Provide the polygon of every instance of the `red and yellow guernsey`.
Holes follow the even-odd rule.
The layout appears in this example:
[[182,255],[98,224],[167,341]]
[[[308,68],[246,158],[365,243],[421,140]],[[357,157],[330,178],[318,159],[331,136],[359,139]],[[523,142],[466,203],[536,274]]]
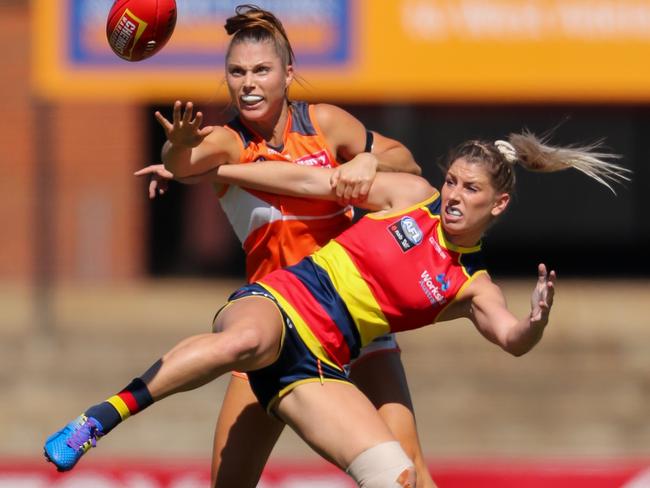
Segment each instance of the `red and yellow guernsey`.
[[440,213],[440,197],[437,193],[429,199],[415,206],[390,215],[375,216],[371,214],[363,217],[356,224],[309,257],[294,266],[273,272],[257,282],[273,295],[288,314],[303,340],[314,354],[323,361],[342,368],[358,355],[361,348],[377,337],[388,333],[413,329],[434,323],[444,309],[462,294],[465,287],[479,274],[485,272],[480,245],[470,248],[458,247],[447,241],[442,231]]
[[[350,226],[352,217],[352,207],[342,207],[336,203],[322,200],[284,196],[227,185],[220,193],[220,203],[242,245],[246,255],[246,270],[248,282],[254,281],[272,271],[293,264],[318,249]],[[237,117],[224,126],[234,133],[242,146],[240,163],[250,163],[267,160],[279,160],[308,166],[335,167],[339,164],[328,148],[326,141],[313,113],[314,106],[301,101],[291,102],[281,147],[272,147],[260,136],[244,125]]]

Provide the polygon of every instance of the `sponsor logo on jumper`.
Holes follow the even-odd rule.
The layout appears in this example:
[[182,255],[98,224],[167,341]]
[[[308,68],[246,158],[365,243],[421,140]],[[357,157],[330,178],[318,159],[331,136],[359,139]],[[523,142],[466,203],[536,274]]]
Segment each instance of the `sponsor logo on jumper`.
[[446,292],[449,288],[451,284],[451,280],[448,278],[447,279],[444,273],[439,273],[441,274],[436,275],[436,280],[441,286],[440,288],[442,292]]
[[432,235],[428,239],[429,243],[433,246],[438,255],[443,259],[447,259],[448,255]]
[[403,252],[406,252],[422,242],[423,234],[416,222],[412,217],[407,216],[393,223],[388,226],[388,229],[400,246]]
[[425,270],[421,273],[419,282],[420,286],[427,297],[431,304],[435,304],[444,305],[446,302],[446,298],[442,295],[441,290],[436,283],[436,282],[427,270]]
[[327,155],[326,151],[322,150],[321,151],[304,156],[294,161],[298,164],[308,166],[316,166],[330,168],[332,165]]
[[131,13],[129,9],[126,9],[111,34],[110,38],[110,42],[118,54],[129,56],[131,55],[131,51],[146,28],[148,24]]

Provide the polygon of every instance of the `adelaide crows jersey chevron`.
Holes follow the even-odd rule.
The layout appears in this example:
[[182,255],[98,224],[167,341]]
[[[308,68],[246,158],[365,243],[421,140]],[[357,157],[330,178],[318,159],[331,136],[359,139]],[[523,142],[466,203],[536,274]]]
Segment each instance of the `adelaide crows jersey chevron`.
[[342,367],[357,356],[361,347],[383,334],[413,329],[434,323],[444,309],[458,297],[475,276],[484,271],[480,245],[470,248],[458,247],[447,241],[441,228],[440,197],[437,193],[429,199],[413,207],[388,215],[368,215],[328,244],[296,265],[272,273],[259,281],[277,300],[291,319],[306,345],[322,360]]

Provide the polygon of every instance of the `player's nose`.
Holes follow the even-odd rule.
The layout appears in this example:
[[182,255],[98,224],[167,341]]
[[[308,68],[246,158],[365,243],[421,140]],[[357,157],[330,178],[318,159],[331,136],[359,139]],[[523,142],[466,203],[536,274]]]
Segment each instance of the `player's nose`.
[[244,77],[244,82],[243,84],[244,88],[248,88],[249,89],[253,87],[254,87],[254,81],[253,74],[249,71],[247,71]]

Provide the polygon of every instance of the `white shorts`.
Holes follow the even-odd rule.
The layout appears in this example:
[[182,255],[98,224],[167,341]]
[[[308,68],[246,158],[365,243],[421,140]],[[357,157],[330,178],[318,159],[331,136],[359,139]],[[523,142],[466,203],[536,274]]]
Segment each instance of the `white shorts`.
[[396,340],[394,332],[377,337],[373,341],[362,348],[358,357],[351,362],[351,366],[363,360],[372,355],[390,352],[402,352]]

